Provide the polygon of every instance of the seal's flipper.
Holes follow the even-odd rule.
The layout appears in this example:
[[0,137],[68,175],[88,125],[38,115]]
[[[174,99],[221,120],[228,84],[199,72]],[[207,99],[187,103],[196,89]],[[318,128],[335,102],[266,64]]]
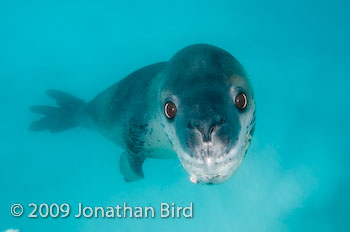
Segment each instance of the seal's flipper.
[[56,90],[50,89],[46,91],[46,92],[48,96],[56,100],[56,104],[61,107],[68,110],[73,111],[74,111],[86,102],[72,95],[71,94]]
[[62,131],[67,130],[76,126],[78,126],[75,119],[77,110],[85,103],[82,99],[77,98],[70,94],[55,90],[47,90],[47,95],[52,98],[56,99],[56,104],[60,107],[44,106],[33,106],[30,108],[32,112],[45,115],[46,116],[37,121],[35,121],[30,125],[29,129],[34,131],[49,130],[52,132],[58,132]]
[[136,158],[126,152],[124,152],[121,157],[120,160],[120,171],[122,175],[123,175],[126,182],[131,182],[144,178],[144,176],[142,168],[143,163],[145,159],[143,158]]

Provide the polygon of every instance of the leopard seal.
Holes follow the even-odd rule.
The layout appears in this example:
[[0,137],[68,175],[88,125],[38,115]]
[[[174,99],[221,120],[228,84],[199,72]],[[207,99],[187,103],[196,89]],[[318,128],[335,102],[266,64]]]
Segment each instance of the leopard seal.
[[126,181],[134,181],[144,177],[142,166],[146,158],[165,158],[178,157],[183,167],[189,174],[190,179],[193,183],[214,184],[223,182],[233,175],[241,163],[248,149],[253,133],[255,125],[255,104],[252,87],[246,72],[242,66],[231,54],[220,48],[206,44],[196,44],[184,48],[178,52],[167,62],[161,62],[144,67],[134,72],[102,92],[88,103],[70,94],[56,90],[47,90],[48,96],[56,100],[57,107],[39,105],[30,107],[32,111],[44,115],[44,117],[32,123],[29,128],[35,131],[48,130],[52,132],[60,132],[78,126],[96,130],[119,146],[125,149],[120,159],[120,170]]

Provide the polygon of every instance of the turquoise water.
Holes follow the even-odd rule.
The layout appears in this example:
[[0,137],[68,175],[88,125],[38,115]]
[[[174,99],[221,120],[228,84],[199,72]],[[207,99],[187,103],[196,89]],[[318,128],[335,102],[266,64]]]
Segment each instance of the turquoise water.
[[[158,1],[5,1],[0,2],[0,146],[0,232],[11,228],[26,231],[275,231],[349,231],[350,185],[348,135],[350,128],[349,120],[350,30],[349,2],[345,1],[177,1],[170,2]],[[124,182],[118,168],[120,149],[97,133],[80,128],[57,134],[31,132],[27,129],[31,121],[39,118],[28,110],[30,105],[39,103],[50,104],[54,103],[43,94],[48,87],[63,90],[87,100],[133,71],[143,66],[168,59],[178,50],[193,43],[209,43],[227,50],[241,62],[249,73],[254,88],[257,107],[257,125],[250,149],[237,173],[228,182],[213,186],[194,185],[188,179],[188,175],[179,164],[179,160],[147,160],[144,167],[146,179],[130,184]],[[76,209],[79,202],[93,206],[111,206],[125,202],[129,205],[158,207],[160,202],[174,202],[180,206],[194,202],[194,218],[166,219],[157,218],[141,219],[74,218],[72,214],[66,218],[27,218],[30,212],[29,203],[67,203]],[[25,211],[22,217],[11,217],[10,208],[13,203],[23,204]]]

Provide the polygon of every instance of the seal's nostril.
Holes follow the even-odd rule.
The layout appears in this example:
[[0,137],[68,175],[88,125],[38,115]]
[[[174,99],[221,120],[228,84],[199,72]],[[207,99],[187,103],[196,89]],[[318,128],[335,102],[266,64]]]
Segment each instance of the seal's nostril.
[[216,127],[216,125],[214,125],[210,128],[209,135],[211,135]]
[[[206,125],[196,126],[193,127],[195,130],[201,134],[203,141],[203,142],[207,142],[211,141],[212,137],[212,135],[217,128],[218,126],[218,124],[215,124],[211,126],[210,127]],[[191,127],[190,129],[192,129]],[[188,127],[189,129],[189,126]]]
[[203,130],[205,129],[197,128],[200,132],[201,133],[203,138],[203,142],[207,142],[211,141],[212,137],[212,133],[213,133],[216,127],[216,125],[214,125],[210,127],[208,131],[208,129]]

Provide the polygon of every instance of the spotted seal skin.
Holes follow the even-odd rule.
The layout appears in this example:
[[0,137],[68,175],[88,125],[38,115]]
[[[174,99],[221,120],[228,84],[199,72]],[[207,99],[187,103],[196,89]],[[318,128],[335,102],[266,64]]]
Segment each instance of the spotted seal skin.
[[165,158],[178,157],[182,165],[189,174],[191,182],[196,183],[214,184],[223,182],[233,175],[241,163],[247,151],[253,134],[255,123],[255,105],[252,88],[244,68],[232,55],[220,48],[205,44],[195,44],[181,50],[172,57],[169,62],[162,62],[147,66],[132,73],[101,93],[89,102],[85,102],[69,94],[55,90],[48,90],[47,94],[56,100],[58,107],[44,106],[32,106],[32,111],[46,115],[38,121],[32,122],[30,129],[35,131],[48,129],[52,132],[57,132],[80,126],[97,130],[103,135],[125,149],[120,160],[120,170],[126,181],[134,181],[144,177],[142,165],[146,158]]

